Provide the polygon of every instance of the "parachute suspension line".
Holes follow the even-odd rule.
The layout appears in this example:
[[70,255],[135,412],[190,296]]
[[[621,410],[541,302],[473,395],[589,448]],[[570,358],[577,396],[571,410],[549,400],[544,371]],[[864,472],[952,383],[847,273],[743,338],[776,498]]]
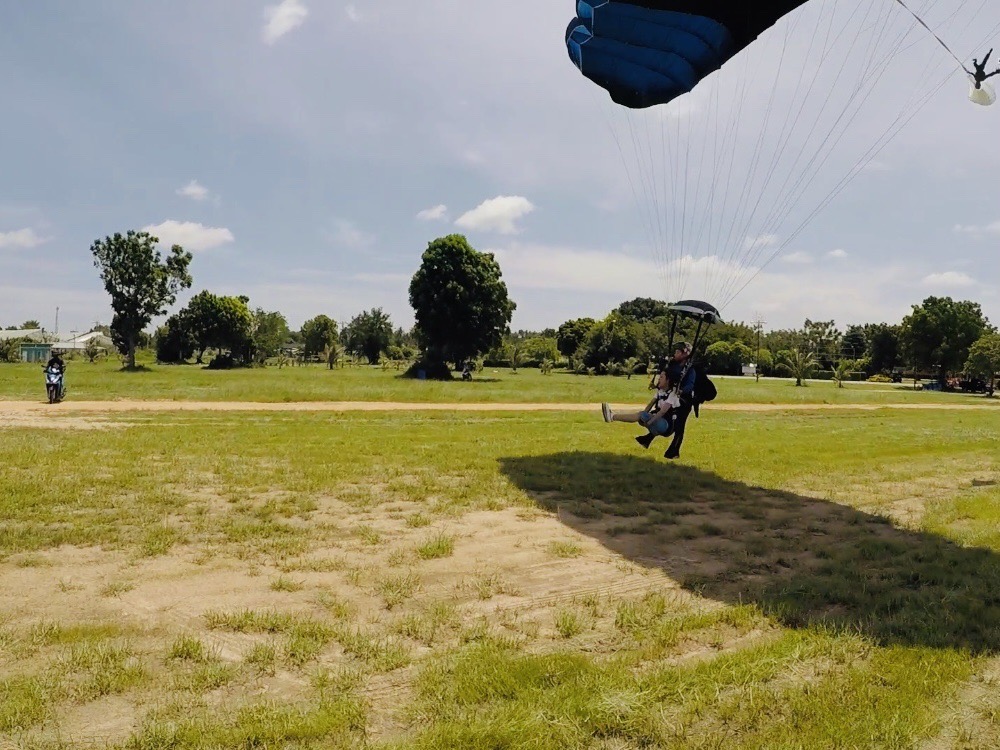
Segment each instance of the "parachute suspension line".
[[[878,34],[871,37],[867,52],[862,55],[866,59],[852,92],[843,110],[829,129],[789,190],[788,184],[795,173],[808,141],[800,148],[793,165],[779,191],[780,199],[775,202],[762,226],[765,237],[769,237],[786,219],[832,154],[874,89],[864,90],[880,68],[875,66],[875,40],[885,38],[884,29],[890,18],[881,19],[881,28]],[[751,273],[753,267],[762,256],[769,243],[759,242],[750,251],[746,260],[747,273]],[[721,304],[728,304],[747,284],[740,284],[741,279],[734,274]],[[772,252],[763,265],[770,263],[790,242],[793,238],[785,238]],[[809,133],[811,139],[826,108],[827,101],[817,117]],[[854,50],[858,45],[861,34],[860,29],[851,42],[850,49]],[[836,82],[843,76],[846,66],[846,61],[837,73]],[[821,67],[832,49],[825,45]],[[843,30],[838,36],[837,42],[844,34]]]
[[[638,132],[634,122],[630,119],[629,126],[637,161],[643,178],[643,184],[650,207],[651,230],[654,238],[662,237],[663,232],[662,215],[659,203],[659,196],[655,180],[651,171],[641,168],[643,164],[652,164],[652,154],[649,145],[649,138],[648,127],[645,133],[645,139]],[[644,153],[643,144],[647,147]],[[646,125],[641,121],[638,125]]]
[[[719,215],[718,228],[714,234],[714,240],[716,244],[720,241],[725,228],[724,224],[727,213],[733,180],[735,160],[739,138],[740,127],[744,122],[743,114],[748,97],[750,74],[750,56],[745,54],[739,105],[733,109],[729,125],[727,129],[724,145],[731,146],[728,150],[729,157],[728,162],[724,162],[726,177],[726,186],[723,192],[723,204]],[[725,272],[725,267],[720,258],[714,263],[715,268],[709,278],[711,290]],[[712,235],[709,239],[710,247],[714,247]]]
[[[743,242],[743,252],[750,252],[758,245],[767,241],[764,233],[759,233],[755,239],[748,236],[748,231],[783,152],[786,141],[791,132],[789,124],[797,124],[803,108],[811,93],[817,79],[813,78],[806,96],[800,98],[799,110],[793,118],[791,109],[788,110],[768,167],[765,172],[766,178],[760,188],[752,191],[757,193],[757,199],[746,221],[741,223],[743,217],[739,215],[734,217],[726,247],[724,262],[736,266],[736,256],[738,243]],[[817,23],[813,28],[808,50],[811,57],[821,23]],[[796,27],[799,17],[794,17],[786,27],[786,45],[789,36]],[[772,85],[772,93],[777,90],[780,84],[781,67],[780,63],[775,72],[775,79]],[[805,70],[805,66],[801,66],[797,88],[800,86]],[[726,280],[723,290],[732,282],[733,273]],[[756,169],[754,165],[751,169],[751,177],[756,177]],[[733,231],[739,223],[740,227],[734,238]],[[827,29],[827,41],[829,38],[829,29]],[[761,138],[766,130],[762,129]]]
[[[706,171],[706,156],[708,148],[708,138],[702,138],[701,153],[698,161],[697,172],[698,179],[695,184],[695,189],[693,203],[695,207],[703,205],[701,193]],[[698,247],[703,233],[704,221],[709,212],[703,210],[699,218],[697,211],[692,211],[691,227],[687,235],[692,239],[688,240],[693,246]],[[680,257],[676,263],[682,280],[680,287],[681,299],[685,298],[687,285],[693,270],[693,264],[683,260],[686,255],[686,247],[682,246],[679,250]],[[698,229],[698,235],[694,234],[700,218],[702,227]]]
[[[780,200],[775,202],[765,225],[765,231],[770,232],[782,224],[798,202],[802,193],[811,185],[820,169],[832,155],[834,149],[856,117],[865,100],[871,95],[871,89],[859,99],[867,82],[871,80],[874,60],[873,44],[869,46],[866,63],[863,67],[852,93],[841,114],[830,128],[788,193]],[[795,236],[787,237],[775,247],[762,265],[754,272],[753,267],[760,259],[767,245],[761,244],[752,250],[747,265],[752,279],[793,240]],[[745,279],[734,278],[725,298],[726,304],[737,296],[748,283]],[[851,44],[851,50],[857,45],[857,35]],[[876,37],[882,39],[885,35],[881,30]],[[843,74],[843,68],[838,72],[837,81]],[[789,178],[796,172],[794,167],[789,173]],[[796,168],[801,155],[801,151],[796,160]],[[783,191],[789,182],[786,178]],[[815,210],[810,216],[815,216]]]
[[949,54],[963,71],[972,76],[973,74],[942,39],[928,25],[920,16],[911,9],[904,0],[894,0],[901,6],[922,26],[930,33]]
[[[707,228],[708,234],[708,246],[711,247],[711,243],[713,223],[712,218],[715,212],[715,199],[717,192],[714,185],[714,177],[719,174],[719,145],[720,133],[718,129],[713,129],[712,167],[709,173],[708,185],[709,197],[708,209],[703,218],[699,232],[697,244],[700,245]],[[719,88],[717,85],[714,89],[714,98],[713,119],[717,122],[719,118],[720,98]],[[709,259],[705,259],[706,266],[703,270],[710,280],[713,275],[713,262]],[[695,270],[693,261],[690,265],[690,271]],[[704,172],[698,177],[703,177]]]
[[[872,40],[865,55],[867,60],[849,98],[841,112],[830,127],[820,134],[821,141],[800,171],[799,165],[822,120],[830,100],[829,96],[817,114],[783,182],[777,192],[778,196],[761,227],[764,237],[770,237],[794,208],[826,162],[856,116],[864,101],[856,102],[865,83],[870,78],[875,45]],[[758,241],[749,251],[745,266],[753,267],[770,243]],[[823,46],[819,67],[823,68],[833,48],[829,42],[834,20],[831,14],[830,25]],[[849,52],[853,52],[858,45],[862,32],[860,28],[850,43]],[[844,75],[847,66],[846,59],[836,74],[834,85],[839,82]],[[725,291],[728,295],[740,279],[734,276]],[[846,25],[832,42],[838,43],[845,37]],[[813,77],[807,94],[803,101],[811,95],[817,78]],[[776,154],[785,149],[788,137],[779,144]],[[786,245],[787,240],[772,254],[772,258]],[[801,107],[794,122],[796,126],[801,118]],[[853,106],[854,111],[840,127]],[[871,40],[884,36],[881,32]],[[789,188],[789,182],[797,175]],[[727,303],[733,297],[726,297]]]
[[[749,170],[749,176],[752,183],[756,177],[757,169],[771,118],[774,111],[774,104],[778,88],[778,81],[788,47],[790,31],[787,24],[778,62],[775,82],[772,86],[767,103],[763,122],[757,135]],[[735,242],[740,241],[733,236],[736,227],[745,211],[749,196],[756,186],[752,184],[747,186],[741,192],[734,218],[730,225],[725,246],[735,253]]]
[[[905,126],[947,82],[947,77],[920,100],[911,102],[899,112],[895,119],[869,149],[861,156],[853,167],[838,183],[831,192],[809,215],[778,249],[777,253],[797,237],[809,222],[840,193]],[[902,47],[909,33],[902,35],[895,47],[886,57],[878,62],[877,69],[881,69],[887,60],[893,57],[903,50],[911,48],[912,44]],[[925,63],[925,73],[917,78],[923,80],[930,75],[931,60]],[[952,12],[947,20],[952,20],[959,12],[960,8]],[[865,99],[873,92],[869,91]],[[912,110],[908,116],[907,109]]]
[[[592,91],[592,95],[597,102],[597,106],[604,116],[605,122],[611,134],[623,163],[625,167],[625,173],[634,202],[639,209],[640,215],[647,228],[648,235],[652,237],[652,223],[648,215],[648,203],[640,200],[629,162],[627,158],[617,129],[614,125],[612,118],[604,108],[604,99],[599,99],[597,93]],[[664,269],[660,268],[657,270],[662,274]]]
[[[789,125],[796,125],[801,117],[801,109],[810,98],[816,79],[812,79],[806,96],[802,97],[798,113],[792,108],[786,109],[777,144],[773,144],[770,163],[765,170],[760,167],[761,147],[768,132],[775,92],[781,87],[785,53],[790,38],[797,28],[800,17],[792,17],[786,26],[781,55],[772,84],[767,116],[759,134],[758,143],[748,177],[750,183],[744,191],[737,212],[732,219],[727,240],[724,245],[723,264],[734,269],[725,276],[725,282],[718,292],[722,294],[737,279],[737,274],[746,264],[747,258],[769,242],[768,233],[756,232],[753,238],[749,233],[756,214],[776,173],[776,167],[783,154],[785,143],[792,130]],[[817,35],[823,24],[822,16],[814,26],[808,47],[807,56],[811,59],[816,47]],[[824,49],[828,47],[832,26],[832,17],[824,38]],[[754,193],[757,197],[752,207],[748,205]],[[824,51],[820,63],[824,63],[828,52]],[[800,71],[800,83],[803,70],[804,66]]]
[[[910,105],[912,109],[908,114],[904,108],[896,118],[870,148],[858,160],[849,172],[845,174],[829,194],[799,225],[791,234],[788,239],[774,255],[799,235],[818,213],[823,211],[872,160],[891,142],[899,135],[906,126],[948,83],[953,74],[949,72],[916,102]],[[743,291],[759,274],[764,268],[759,268],[735,291],[730,300]],[[980,41],[979,46],[987,42],[1000,28],[1000,23]],[[951,21],[968,2],[963,2],[959,8],[946,19]],[[971,22],[963,28],[966,32],[972,24]],[[925,64],[925,70],[930,66],[931,60]],[[906,49],[913,45],[907,45]]]

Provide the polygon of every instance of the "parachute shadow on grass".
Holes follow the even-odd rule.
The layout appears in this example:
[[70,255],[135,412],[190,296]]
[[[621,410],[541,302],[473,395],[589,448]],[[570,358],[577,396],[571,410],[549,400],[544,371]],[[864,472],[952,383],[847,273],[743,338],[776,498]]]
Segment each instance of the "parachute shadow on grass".
[[964,649],[974,653],[1000,653],[1000,555],[989,549],[963,547],[938,535],[894,527],[887,519],[831,502],[789,492],[752,487],[693,467],[607,453],[569,452],[549,455],[501,458],[501,468],[514,484],[526,491],[541,508],[557,513],[562,523],[599,541],[604,547],[642,566],[661,569],[686,588],[710,599],[728,603],[754,603],[785,627],[824,627],[863,634],[878,643]]

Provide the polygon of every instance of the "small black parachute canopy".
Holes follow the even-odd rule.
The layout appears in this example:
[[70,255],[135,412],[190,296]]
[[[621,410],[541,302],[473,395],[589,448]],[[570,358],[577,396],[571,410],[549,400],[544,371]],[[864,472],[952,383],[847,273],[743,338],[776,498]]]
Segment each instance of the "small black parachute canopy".
[[706,302],[695,300],[684,300],[668,305],[668,310],[673,314],[688,318],[695,319],[709,325],[722,322],[721,316],[718,310],[712,305]]

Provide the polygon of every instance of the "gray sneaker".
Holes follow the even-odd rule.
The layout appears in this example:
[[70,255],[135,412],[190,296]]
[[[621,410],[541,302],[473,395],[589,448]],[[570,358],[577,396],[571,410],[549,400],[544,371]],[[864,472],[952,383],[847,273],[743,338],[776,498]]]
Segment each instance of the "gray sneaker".
[[613,422],[613,413],[608,403],[602,403],[602,411],[603,417],[605,422]]

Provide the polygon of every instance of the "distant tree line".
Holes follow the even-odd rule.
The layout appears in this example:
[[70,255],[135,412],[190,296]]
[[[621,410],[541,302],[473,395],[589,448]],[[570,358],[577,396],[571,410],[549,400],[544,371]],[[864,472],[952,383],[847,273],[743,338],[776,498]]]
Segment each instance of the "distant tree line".
[[[510,322],[517,303],[511,300],[495,255],[476,251],[463,235],[454,234],[431,240],[408,287],[416,324],[408,332],[395,326],[381,307],[363,311],[342,325],[323,313],[305,321],[299,330],[291,330],[283,313],[251,306],[249,297],[218,295],[203,289],[158,327],[151,337],[144,332],[154,317],[165,314],[179,292],[192,286],[191,254],[175,244],[164,257],[157,248],[158,239],[144,232],[129,231],[94,242],[90,250],[112,302],[114,316],[107,330],[129,366],[135,366],[135,350],[151,340],[159,362],[204,362],[208,352],[213,355],[209,366],[257,366],[273,361],[323,361],[331,368],[346,360],[409,365],[409,375],[449,378],[454,369],[469,366],[539,367],[546,373],[557,367],[583,374],[624,375],[646,372],[651,361],[669,354],[670,315],[667,302],[644,296],[623,302],[601,319],[585,317],[565,321],[555,329],[510,332]],[[852,325],[841,331],[834,321],[805,320],[801,328],[766,331],[745,322],[720,323],[709,328],[702,341],[701,360],[712,374],[738,374],[751,362],[764,375],[790,375],[798,380],[820,373],[837,380],[853,378],[932,377],[942,381],[958,373],[990,379],[1000,370],[1000,336],[976,302],[928,296],[899,322]],[[681,320],[674,339],[692,338],[691,324]],[[11,343],[0,344],[0,359],[11,358]],[[40,327],[32,319],[19,327]]]

